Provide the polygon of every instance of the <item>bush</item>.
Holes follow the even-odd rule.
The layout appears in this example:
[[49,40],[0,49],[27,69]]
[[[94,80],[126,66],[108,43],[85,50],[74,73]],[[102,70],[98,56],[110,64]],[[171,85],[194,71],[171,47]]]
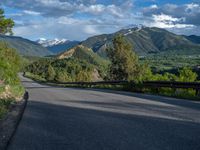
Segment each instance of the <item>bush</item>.
[[17,74],[18,70],[19,72],[20,64],[20,58],[16,51],[8,46],[6,43],[0,42],[0,80],[2,80],[6,83],[4,84],[19,84],[19,80]]

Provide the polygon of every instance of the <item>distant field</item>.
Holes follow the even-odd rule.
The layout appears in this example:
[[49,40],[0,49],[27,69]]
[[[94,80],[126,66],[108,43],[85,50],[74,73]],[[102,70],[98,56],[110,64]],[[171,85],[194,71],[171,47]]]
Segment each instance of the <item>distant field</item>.
[[140,60],[142,63],[146,63],[152,68],[153,72],[160,73],[168,72],[175,73],[176,73],[179,68],[185,67],[187,66],[193,68],[196,73],[200,74],[200,69],[198,69],[198,66],[200,66],[200,55],[192,55],[188,56],[180,55],[182,56],[177,55],[171,56],[173,55],[151,55],[149,56],[140,58]]

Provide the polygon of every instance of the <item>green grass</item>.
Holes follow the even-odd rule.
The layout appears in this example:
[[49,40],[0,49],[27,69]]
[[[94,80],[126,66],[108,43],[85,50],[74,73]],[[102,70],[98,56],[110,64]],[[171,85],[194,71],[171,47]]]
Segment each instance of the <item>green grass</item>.
[[25,90],[23,86],[21,85],[12,85],[11,87],[11,91],[12,95],[14,98],[17,97],[22,97],[23,93],[24,95]]
[[25,75],[27,77],[37,81],[45,82],[47,80],[38,75],[33,74],[29,72],[26,72]]
[[1,120],[4,116],[9,110],[9,106],[16,101],[13,99],[0,99],[0,118]]

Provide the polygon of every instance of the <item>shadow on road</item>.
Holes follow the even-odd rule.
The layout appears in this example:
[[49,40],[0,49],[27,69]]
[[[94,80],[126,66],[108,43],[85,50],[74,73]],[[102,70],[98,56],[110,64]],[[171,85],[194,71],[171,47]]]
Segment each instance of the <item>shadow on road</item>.
[[175,150],[179,149],[184,150],[200,150],[200,129],[199,124],[188,122],[180,121],[133,115],[128,115],[116,113],[100,111],[88,109],[78,108],[30,101],[25,113],[23,119],[11,144],[9,149],[26,149],[33,150],[31,149],[44,150],[58,149],[98,150],[106,149],[113,150],[130,150],[134,149],[141,150],[139,149],[158,150]]

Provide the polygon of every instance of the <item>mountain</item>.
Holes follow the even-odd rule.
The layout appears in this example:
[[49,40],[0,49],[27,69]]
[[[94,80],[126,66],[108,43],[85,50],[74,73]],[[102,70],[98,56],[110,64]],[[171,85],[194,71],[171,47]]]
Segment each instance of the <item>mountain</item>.
[[40,39],[36,41],[38,43],[45,47],[48,47],[56,45],[65,43],[65,42],[69,40],[65,39],[58,39],[56,38],[52,40],[48,40],[44,38],[40,38]]
[[184,36],[185,38],[194,43],[199,44],[200,44],[200,36],[192,35],[188,36]]
[[58,59],[63,59],[72,57],[75,58],[87,61],[88,62],[95,65],[101,65],[108,62],[108,61],[102,58],[97,54],[93,52],[93,50],[82,45],[78,45],[74,47],[61,53],[58,55],[57,56]]
[[17,50],[20,55],[27,56],[45,56],[53,54],[47,50],[49,49],[43,47],[39,44],[35,42],[31,41],[27,39],[21,38],[23,37],[10,36],[0,35],[0,41],[8,43],[11,47]]
[[186,38],[184,37],[186,36],[177,35],[168,31],[167,30],[154,27],[150,28],[151,27],[139,26],[141,27],[125,28],[115,33],[111,34],[104,34],[96,36],[91,37],[81,43],[84,46],[91,48],[95,52],[96,52],[102,56],[106,57],[106,48],[112,46],[112,40],[117,34],[121,34],[125,36],[125,37],[132,45],[135,52],[140,55],[146,55],[154,53],[161,53],[182,54],[200,54],[200,45],[197,44]]
[[44,47],[45,47],[50,51],[55,54],[59,54],[59,53],[69,49],[79,44],[81,42],[77,41],[72,41],[65,39],[57,39],[57,38],[52,40],[48,40],[43,38],[40,38],[40,39],[36,41],[36,42],[40,44]]

